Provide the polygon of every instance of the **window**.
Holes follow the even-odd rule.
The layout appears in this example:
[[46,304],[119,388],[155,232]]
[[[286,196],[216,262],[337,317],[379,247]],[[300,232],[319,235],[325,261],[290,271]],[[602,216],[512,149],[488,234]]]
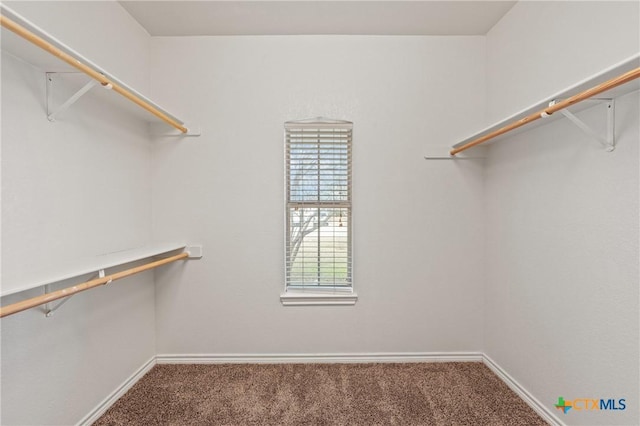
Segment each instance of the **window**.
[[285,122],[286,170],[286,207],[285,292],[281,297],[283,304],[354,304],[356,300],[352,283],[352,227],[351,184],[352,122],[327,120]]

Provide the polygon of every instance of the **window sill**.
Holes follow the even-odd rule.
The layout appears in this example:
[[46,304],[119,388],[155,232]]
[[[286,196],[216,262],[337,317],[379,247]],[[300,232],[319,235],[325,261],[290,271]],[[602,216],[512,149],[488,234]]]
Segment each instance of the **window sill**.
[[357,301],[357,293],[351,293],[344,294],[334,293],[308,293],[291,291],[286,293],[281,294],[280,299],[284,306],[306,306],[341,305],[354,305]]

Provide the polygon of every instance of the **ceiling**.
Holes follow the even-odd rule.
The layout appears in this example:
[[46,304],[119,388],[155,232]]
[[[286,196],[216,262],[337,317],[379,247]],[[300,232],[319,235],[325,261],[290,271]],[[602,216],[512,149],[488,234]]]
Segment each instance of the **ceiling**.
[[242,1],[229,0],[225,1],[119,1],[122,5],[152,36],[258,35],[485,35],[513,6],[517,1],[351,1]]

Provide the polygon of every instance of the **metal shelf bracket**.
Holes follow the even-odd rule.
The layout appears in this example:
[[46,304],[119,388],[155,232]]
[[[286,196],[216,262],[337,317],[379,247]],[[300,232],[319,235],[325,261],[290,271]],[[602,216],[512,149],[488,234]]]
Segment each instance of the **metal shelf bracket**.
[[[54,108],[53,103],[54,76],[58,73],[48,72],[46,74],[46,93],[47,115],[47,119],[52,122],[55,122],[57,116],[66,110],[94,87],[99,85],[98,81],[92,79],[57,108]],[[108,90],[110,88],[105,86]]]
[[[607,152],[612,152],[615,148],[615,100],[608,98],[592,98],[589,101],[605,104],[607,111],[607,127],[605,137],[599,134],[572,113],[566,109],[558,111],[563,115],[583,131],[583,132],[597,141],[604,147]],[[549,103],[549,106],[553,106],[559,100],[554,100]]]
[[[56,310],[57,310],[71,298],[73,296],[69,296],[63,299],[55,305],[51,303],[46,303],[44,306],[44,311],[45,317],[49,318],[52,317]],[[45,294],[49,293],[51,285],[48,284],[44,286],[44,290]]]
[[[69,300],[74,296],[70,294],[70,296],[63,298],[60,302],[53,306],[52,303],[48,303],[44,304],[44,309],[45,317],[49,318],[53,316],[56,311]],[[97,274],[90,279],[101,278],[105,277],[105,269],[100,269]],[[44,293],[46,294],[51,292],[51,286],[52,285],[48,284],[44,286]],[[106,284],[110,284],[113,280],[109,280]]]

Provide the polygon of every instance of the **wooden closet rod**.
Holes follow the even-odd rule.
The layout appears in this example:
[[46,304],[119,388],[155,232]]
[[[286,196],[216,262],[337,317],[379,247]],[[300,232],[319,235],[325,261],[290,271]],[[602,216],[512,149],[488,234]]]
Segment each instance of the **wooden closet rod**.
[[538,112],[532,114],[481,137],[478,138],[457,148],[453,148],[450,152],[452,156],[517,128],[568,107],[606,91],[631,81],[640,77],[640,68],[637,68],[584,91],[564,100],[558,102]]
[[96,80],[104,86],[108,87],[159,118],[183,133],[187,133],[188,129],[183,124],[169,116],[144,100],[140,98],[115,82],[112,81],[99,72],[88,66],[32,32],[15,22],[5,16],[0,15],[0,24],[4,27],[37,46],[41,48]]
[[176,255],[116,273],[103,277],[96,278],[89,281],[46,294],[38,296],[0,308],[0,318],[13,314],[72,295],[102,285],[151,269],[176,261],[187,258],[190,254],[186,252]]

